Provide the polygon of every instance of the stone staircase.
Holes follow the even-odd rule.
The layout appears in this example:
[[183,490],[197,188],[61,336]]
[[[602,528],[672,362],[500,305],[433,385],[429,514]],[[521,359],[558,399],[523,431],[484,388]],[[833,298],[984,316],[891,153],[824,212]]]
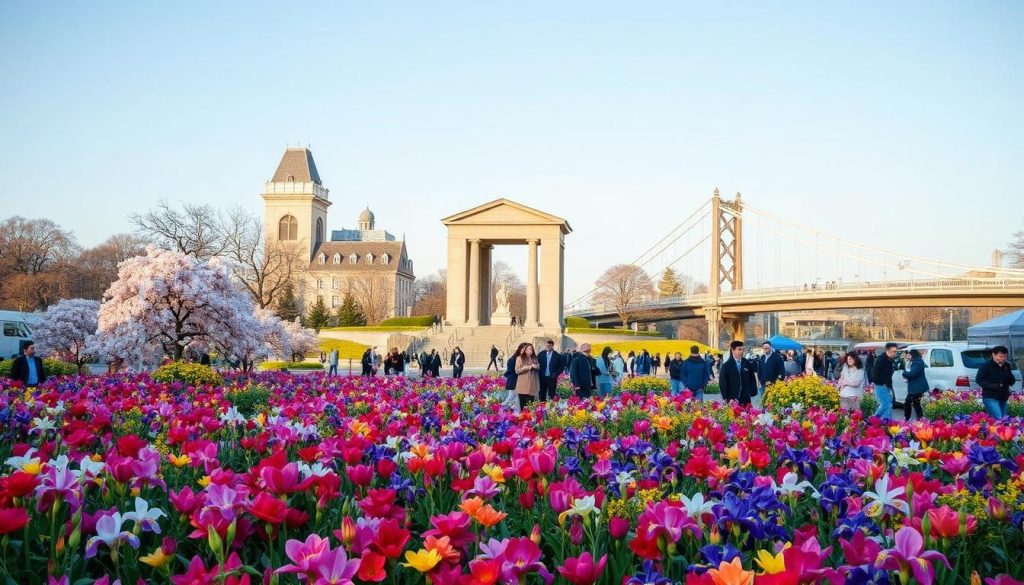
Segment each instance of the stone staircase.
[[[441,353],[443,358],[451,355],[453,348],[457,345],[466,355],[466,369],[484,369],[489,362],[491,346],[497,347],[501,355],[506,358],[523,342],[532,342],[536,347],[540,340],[550,337],[559,343],[560,334],[550,335],[542,328],[516,327],[508,325],[490,325],[474,327],[460,327],[446,326],[443,331],[433,333],[420,338],[411,346],[410,351],[415,350],[417,355],[421,352],[435,350]],[[538,346],[538,351],[543,348]]]

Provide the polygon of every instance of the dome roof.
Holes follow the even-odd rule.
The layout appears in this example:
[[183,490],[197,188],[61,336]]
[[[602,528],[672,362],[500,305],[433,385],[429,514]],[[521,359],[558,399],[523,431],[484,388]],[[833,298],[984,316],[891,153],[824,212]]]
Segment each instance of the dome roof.
[[362,211],[359,216],[359,222],[373,222],[375,218],[373,213],[368,207]]

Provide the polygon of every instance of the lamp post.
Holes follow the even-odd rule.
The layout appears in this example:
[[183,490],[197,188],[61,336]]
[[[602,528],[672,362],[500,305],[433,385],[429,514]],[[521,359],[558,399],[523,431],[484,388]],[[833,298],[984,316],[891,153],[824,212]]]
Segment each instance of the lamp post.
[[953,323],[954,309],[946,309],[947,312],[949,312],[949,341],[952,342],[953,340]]

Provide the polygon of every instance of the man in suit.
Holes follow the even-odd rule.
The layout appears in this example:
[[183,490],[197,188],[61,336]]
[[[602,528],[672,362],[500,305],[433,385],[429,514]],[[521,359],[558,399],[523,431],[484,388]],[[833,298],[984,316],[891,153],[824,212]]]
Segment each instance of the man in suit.
[[763,395],[766,386],[777,381],[785,380],[785,364],[780,354],[774,351],[770,341],[765,341],[762,345],[763,354],[758,361],[758,365],[757,372],[760,392]]
[[589,398],[596,386],[595,379],[595,373],[597,369],[596,363],[591,356],[591,348],[590,344],[584,343],[576,353],[569,367],[570,381],[578,397],[583,398]]
[[14,380],[19,381],[26,387],[33,387],[45,382],[47,376],[42,359],[34,355],[35,350],[34,344],[30,342],[24,349],[24,355],[18,357],[13,361],[12,368],[10,372],[10,378]]
[[556,351],[553,340],[547,339],[545,350],[538,355],[540,377],[539,396],[538,394],[539,401],[544,402],[548,397],[553,398],[557,398],[557,391],[556,389],[558,377],[564,368],[563,356]]
[[754,370],[743,356],[744,348],[743,342],[737,340],[730,343],[730,357],[722,365],[720,371],[720,389],[723,399],[727,401],[737,400],[741,406],[750,405],[750,399],[756,390],[756,384]]
[[457,379],[461,377],[464,369],[465,359],[465,355],[457,345],[454,349],[450,359],[450,363],[453,368],[453,377]]

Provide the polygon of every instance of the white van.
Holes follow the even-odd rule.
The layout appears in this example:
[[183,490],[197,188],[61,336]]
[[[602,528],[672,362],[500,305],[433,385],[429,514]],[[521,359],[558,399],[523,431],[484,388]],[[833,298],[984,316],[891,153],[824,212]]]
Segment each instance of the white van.
[[[901,376],[905,366],[904,355],[912,349],[917,349],[921,354],[926,366],[925,373],[930,389],[949,390],[981,390],[975,381],[978,368],[991,358],[991,347],[980,345],[970,345],[965,342],[933,342],[913,344],[901,349],[896,359],[896,365],[899,369],[895,371],[893,378],[894,392],[897,401],[902,402],[907,392],[907,380]],[[1012,361],[1010,363],[1017,381],[1010,392],[1020,392],[1022,388],[1021,372]]]
[[41,313],[29,313],[14,311],[0,311],[0,357],[11,359],[23,353],[23,349],[32,340],[32,328],[41,321]]

